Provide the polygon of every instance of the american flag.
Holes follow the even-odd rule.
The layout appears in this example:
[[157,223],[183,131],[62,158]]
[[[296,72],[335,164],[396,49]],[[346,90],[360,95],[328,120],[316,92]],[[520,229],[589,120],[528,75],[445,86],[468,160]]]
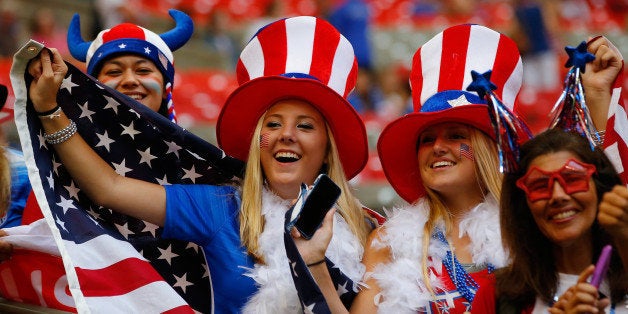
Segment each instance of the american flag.
[[[291,272],[304,313],[309,314],[313,313],[320,314],[331,313],[327,303],[315,280],[312,276],[306,264],[299,253],[295,243],[288,231],[284,231],[284,243],[287,256],[290,262]],[[330,276],[340,298],[346,309],[349,309],[353,301],[357,294],[357,284],[354,282],[337,268],[332,261],[326,258],[325,263],[328,269]],[[286,225],[291,219],[292,209],[286,213]],[[374,217],[380,217],[382,216],[376,215]]]
[[613,163],[617,171],[620,175],[624,184],[628,184],[628,114],[627,116],[628,108],[625,104],[622,95],[622,84],[624,83],[623,74],[624,69],[622,64],[622,69],[615,81],[613,88],[609,110],[603,147],[606,154]]
[[[41,125],[27,96],[30,77],[25,74],[26,64],[44,48],[41,44],[30,40],[15,56],[10,78],[16,95],[15,111],[16,123],[34,192],[44,215],[51,228],[64,261],[69,286],[79,312],[168,313],[211,312],[212,304],[210,279],[203,252],[197,245],[181,241],[160,239],[161,228],[95,205],[85,196],[68,175],[52,146],[44,141]],[[79,133],[118,174],[161,184],[218,184],[237,179],[243,171],[243,162],[225,155],[223,151],[199,138],[131,99],[101,84],[68,63],[69,70],[61,86],[57,100],[66,115],[77,124]]]
[[472,148],[468,145],[464,143],[461,143],[460,146],[460,158],[465,157],[471,160],[472,161],[474,160],[474,156]]

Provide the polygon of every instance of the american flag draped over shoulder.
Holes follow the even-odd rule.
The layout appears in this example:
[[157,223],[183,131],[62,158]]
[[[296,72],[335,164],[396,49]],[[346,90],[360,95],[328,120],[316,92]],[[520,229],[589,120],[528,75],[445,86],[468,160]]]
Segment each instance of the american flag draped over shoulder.
[[[15,55],[11,78],[16,97],[15,111],[16,123],[34,191],[63,258],[69,286],[79,312],[151,312],[210,312],[212,300],[209,274],[202,251],[197,245],[185,242],[160,239],[161,228],[95,205],[87,198],[70,178],[52,147],[44,141],[41,125],[27,96],[29,79],[25,72],[27,63],[44,48],[40,43],[30,41]],[[188,132],[133,100],[106,87],[68,63],[69,70],[59,92],[57,100],[67,116],[77,124],[78,131],[88,144],[121,175],[161,184],[218,184],[233,180],[242,173],[243,163],[226,155],[223,151]]]
[[623,77],[624,68],[622,63],[622,68],[615,82],[613,87],[606,128],[606,132],[603,144],[604,151],[614,165],[616,170],[620,175],[624,184],[628,184],[628,108],[624,102],[622,95],[622,86],[624,82],[624,75]]
[[[284,243],[287,256],[290,262],[291,273],[304,313],[309,314],[313,313],[320,314],[326,314],[331,312],[327,303],[315,280],[312,276],[305,262],[304,262],[292,237],[288,232],[284,230]],[[331,279],[344,306],[349,309],[354,299],[357,295],[357,291],[355,291],[356,283],[343,273],[336,267],[332,261],[326,258],[325,263],[329,272]],[[287,225],[292,215],[292,208],[285,214],[285,225]],[[378,213],[375,217],[379,218]]]

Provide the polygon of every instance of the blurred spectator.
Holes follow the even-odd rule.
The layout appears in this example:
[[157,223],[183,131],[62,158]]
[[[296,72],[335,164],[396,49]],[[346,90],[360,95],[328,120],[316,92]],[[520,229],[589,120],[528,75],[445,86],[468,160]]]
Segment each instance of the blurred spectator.
[[358,71],[355,88],[349,95],[347,99],[358,113],[363,115],[372,114],[377,114],[383,106],[384,96],[378,84],[375,72],[367,68],[363,68]]
[[19,36],[20,30],[20,23],[15,13],[12,9],[8,8],[2,8],[0,12],[0,33],[3,34],[2,39],[0,42],[0,57],[12,57],[16,51],[18,47]]
[[377,114],[382,119],[387,122],[395,119],[405,114],[412,112],[413,108],[409,80],[409,69],[402,64],[385,66],[379,76],[379,82],[383,96],[381,104]]
[[59,27],[56,21],[58,20],[52,9],[43,7],[37,10],[30,19],[29,28],[30,38],[42,43],[48,47],[56,47],[64,58],[65,59],[71,58],[67,44],[65,29]]
[[[135,24],[142,25],[141,21],[140,10],[135,1],[115,0],[92,0],[93,2],[97,21],[101,25],[95,25],[94,28],[100,30],[110,28],[121,23],[127,22]],[[98,34],[94,34],[95,37]]]
[[284,1],[280,0],[269,0],[265,5],[262,16],[255,20],[250,23],[247,27],[245,31],[243,39],[245,46],[250,39],[254,36],[259,29],[269,24],[282,18],[287,17],[285,10],[285,5]]
[[372,49],[369,41],[371,37],[370,30],[370,15],[369,8],[366,2],[362,0],[341,0],[335,5],[333,0],[317,0],[319,15],[326,19],[344,35],[352,45],[360,68],[372,69],[373,65],[372,56]]
[[560,82],[559,76],[560,70],[558,56],[558,52],[554,43],[558,27],[559,11],[557,2],[552,0],[514,0],[514,8],[516,21],[512,35],[519,47],[521,53],[524,66],[524,70],[523,87],[533,89],[537,91],[552,91],[558,89]]
[[228,14],[219,9],[216,9],[210,14],[204,34],[204,40],[209,45],[211,52],[216,54],[219,57],[220,63],[226,69],[231,70],[235,69],[236,64],[239,57],[240,47],[234,37],[229,31],[230,18]]

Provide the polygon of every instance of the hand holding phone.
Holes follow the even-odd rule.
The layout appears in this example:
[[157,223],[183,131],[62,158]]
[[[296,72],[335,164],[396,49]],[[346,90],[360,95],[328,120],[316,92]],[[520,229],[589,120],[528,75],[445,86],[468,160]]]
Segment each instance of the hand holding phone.
[[326,214],[333,206],[341,194],[340,188],[325,174],[320,174],[314,182],[313,187],[309,190],[305,189],[303,184],[302,189],[297,201],[293,206],[293,210],[290,222],[286,228],[289,233],[293,226],[298,230],[303,238],[309,240],[321,225]]
[[595,269],[591,279],[590,284],[598,288],[606,275],[609,267],[611,257],[612,249],[612,245],[606,245],[602,250],[597,262],[595,266]]

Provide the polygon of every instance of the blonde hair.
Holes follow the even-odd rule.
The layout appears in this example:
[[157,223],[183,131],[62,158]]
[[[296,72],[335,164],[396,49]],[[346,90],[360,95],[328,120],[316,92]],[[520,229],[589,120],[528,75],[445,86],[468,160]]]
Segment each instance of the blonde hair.
[[[262,205],[262,194],[264,182],[264,177],[260,155],[260,138],[264,115],[258,121],[251,141],[242,188],[242,200],[239,219],[240,223],[240,235],[242,244],[253,257],[259,262],[264,263],[264,259],[259,252],[259,237],[264,228],[264,219],[261,213]],[[338,213],[345,219],[353,234],[357,236],[363,246],[366,241],[369,229],[366,221],[367,217],[359,202],[352,192],[345,176],[331,129],[326,122],[326,127],[328,138],[328,144],[326,157],[327,163],[328,175],[340,188],[342,192],[337,202]]]
[[[497,199],[498,203],[501,190],[502,175],[499,169],[499,164],[496,145],[494,141],[484,133],[473,127],[469,127],[470,135],[470,141],[473,151],[475,163],[475,172],[478,180],[478,184],[485,195],[490,193]],[[442,220],[445,225],[446,232],[452,229],[452,222],[446,206],[440,196],[434,191],[425,186],[426,194],[426,200],[430,210],[428,219],[424,226],[423,233],[423,253],[421,263],[422,273],[424,282],[432,294],[435,294],[429,280],[429,272],[427,264],[428,251],[432,233],[438,222]]]
[[11,174],[10,163],[6,154],[6,150],[0,145],[0,217],[4,217],[7,213],[8,208],[11,200]]

